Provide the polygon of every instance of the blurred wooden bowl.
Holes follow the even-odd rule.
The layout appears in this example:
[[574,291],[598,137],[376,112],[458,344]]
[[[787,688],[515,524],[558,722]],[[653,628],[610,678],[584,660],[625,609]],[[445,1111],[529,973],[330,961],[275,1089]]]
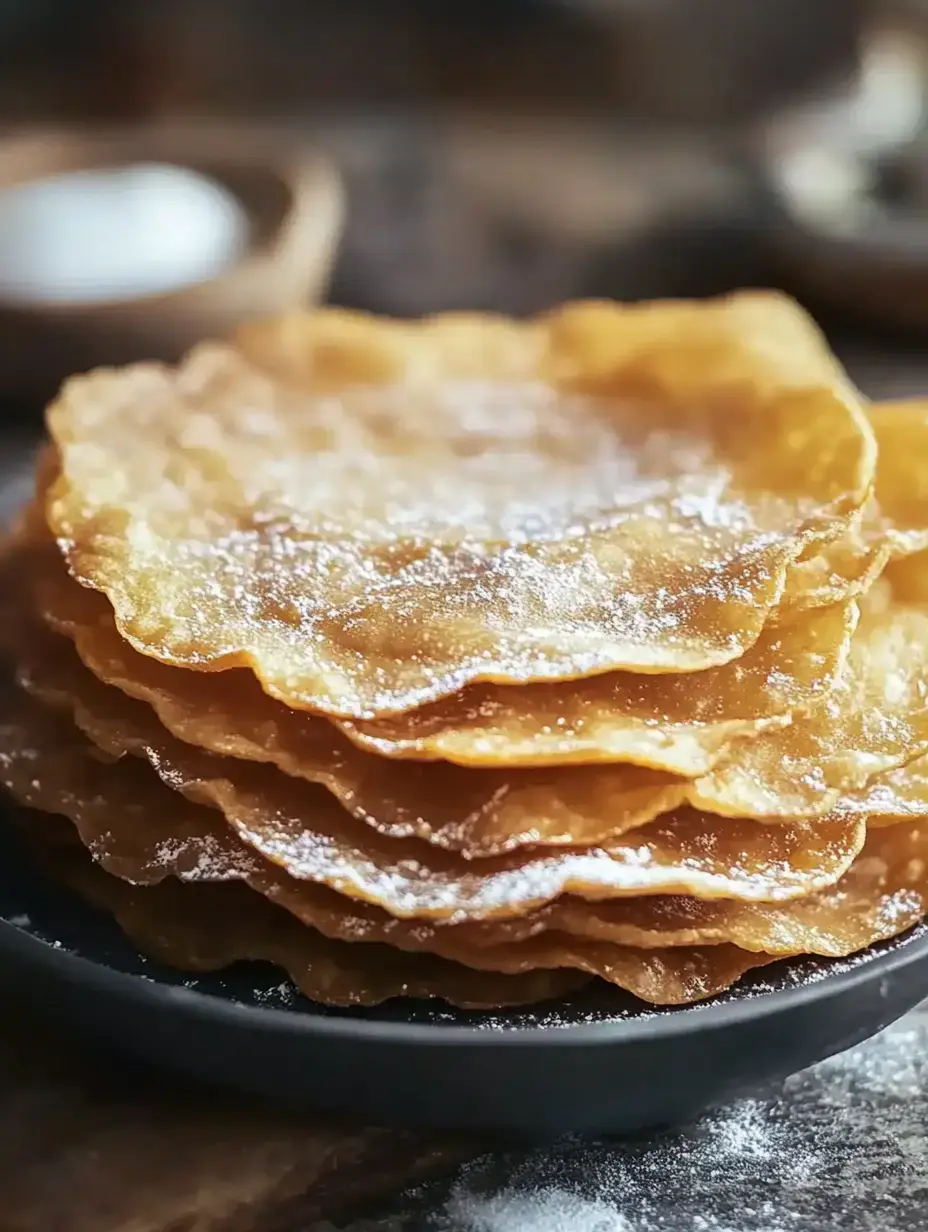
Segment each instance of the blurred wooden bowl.
[[49,397],[66,376],[103,364],[120,364],[140,359],[175,359],[200,339],[225,335],[241,321],[318,301],[325,292],[344,220],[341,180],[333,165],[315,152],[268,130],[223,126],[157,127],[102,131],[36,131],[0,139],[0,191],[67,173],[156,164],[188,169],[216,182],[240,202],[249,224],[244,249],[214,276],[157,293],[127,298],[68,300],[13,297],[0,286],[0,396],[33,399]]
[[878,326],[928,333],[928,39],[916,30],[875,29],[866,46],[859,80],[846,92],[820,99],[780,118],[761,139],[762,175],[770,191],[770,209],[765,239],[780,284],[811,303]]

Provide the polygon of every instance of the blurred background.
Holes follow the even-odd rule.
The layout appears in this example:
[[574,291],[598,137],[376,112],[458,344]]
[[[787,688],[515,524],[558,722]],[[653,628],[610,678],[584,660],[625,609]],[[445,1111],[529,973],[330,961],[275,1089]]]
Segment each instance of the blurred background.
[[[928,331],[928,0],[263,0],[0,0],[0,116],[7,143],[0,151],[0,372],[44,361],[43,374],[94,360],[180,350],[197,331],[210,332],[239,316],[326,294],[336,303],[405,315],[459,307],[525,313],[576,296],[641,297],[708,294],[747,284],[784,286],[841,330],[914,339]],[[48,201],[2,197],[30,181],[106,163],[184,163],[213,172],[231,192],[244,162],[264,159],[281,175],[283,197],[272,209],[267,190],[246,203],[249,241],[236,260],[259,254],[261,269],[196,301],[163,301],[170,260],[149,243],[149,265],[162,261],[162,283],[121,281],[113,271],[118,227],[108,226],[95,254],[72,198],[62,197],[58,244],[108,266],[111,285],[78,311],[80,295],[48,284],[69,262],[61,256],[38,278],[20,268],[35,245],[52,252],[45,235],[25,242],[22,218],[44,217]],[[205,261],[201,232],[176,211],[158,222],[165,185],[134,185],[133,208],[145,236],[164,228],[186,235]],[[319,223],[319,158],[341,186],[344,213],[319,242],[328,257],[294,239]],[[138,298],[162,321],[154,331],[119,305]],[[321,267],[288,282],[280,268],[298,260]],[[110,191],[97,182],[82,185],[81,211],[92,193]],[[116,127],[119,149],[93,142]],[[271,241],[285,232],[298,254]],[[216,269],[203,267],[197,277],[216,283]],[[199,134],[185,153],[183,132]]]

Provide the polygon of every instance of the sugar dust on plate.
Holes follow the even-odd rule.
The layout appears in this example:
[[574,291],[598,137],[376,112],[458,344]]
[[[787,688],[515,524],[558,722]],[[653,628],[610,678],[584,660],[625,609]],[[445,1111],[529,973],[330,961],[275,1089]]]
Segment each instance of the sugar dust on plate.
[[125,300],[160,294],[215,277],[245,250],[249,236],[248,218],[242,202],[222,184],[186,167],[155,163],[65,173],[0,190],[0,299],[27,304],[72,304]]

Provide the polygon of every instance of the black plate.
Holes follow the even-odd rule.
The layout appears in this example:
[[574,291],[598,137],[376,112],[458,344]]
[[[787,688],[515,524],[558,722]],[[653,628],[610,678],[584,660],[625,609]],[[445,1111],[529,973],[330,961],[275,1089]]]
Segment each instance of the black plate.
[[[632,997],[604,987],[546,1007],[495,1015],[462,1013],[431,1003],[396,1002],[372,1011],[335,1012],[308,1003],[273,969],[243,964],[219,976],[190,979],[140,958],[110,920],[34,875],[12,832],[0,834],[0,976],[7,992],[33,1004],[98,1041],[206,1080],[346,1113],[370,1122],[403,1122],[548,1134],[568,1130],[626,1130],[674,1122],[852,1046],[892,1022],[928,995],[928,929],[919,929],[850,963],[801,962],[766,968],[731,994],[701,1006],[662,1012],[649,1011]],[[28,493],[34,438],[0,440],[0,520]]]
[[139,957],[109,919],[35,876],[12,834],[4,833],[0,880],[0,970],[5,988],[99,1041],[196,1077],[377,1122],[404,1122],[546,1134],[571,1130],[625,1130],[674,1122],[852,1046],[890,1023],[928,995],[928,930],[920,928],[849,963],[783,963],[766,969],[729,995],[698,1007],[656,1012],[606,986],[549,1006],[498,1014],[462,1013],[434,1003],[395,1002],[373,1011],[332,1011],[308,1003],[272,968],[243,963],[221,975],[191,979]]

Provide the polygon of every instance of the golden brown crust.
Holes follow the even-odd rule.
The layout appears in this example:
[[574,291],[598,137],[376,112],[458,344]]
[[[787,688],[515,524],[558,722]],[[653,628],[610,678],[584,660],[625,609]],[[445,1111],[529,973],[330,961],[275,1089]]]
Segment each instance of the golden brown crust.
[[177,371],[149,364],[74,379],[48,411],[62,469],[47,508],[75,576],[108,594],[121,632],[141,653],[196,670],[250,666],[268,691],[294,706],[354,719],[407,710],[475,682],[574,679],[608,671],[690,672],[733,660],[753,644],[780,597],[790,563],[815,546],[841,535],[870,492],[876,449],[862,406],[801,310],[776,295],[748,294],[700,304],[573,305],[530,323],[458,315],[409,325],[324,311],[245,332],[238,347],[200,347]]

